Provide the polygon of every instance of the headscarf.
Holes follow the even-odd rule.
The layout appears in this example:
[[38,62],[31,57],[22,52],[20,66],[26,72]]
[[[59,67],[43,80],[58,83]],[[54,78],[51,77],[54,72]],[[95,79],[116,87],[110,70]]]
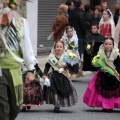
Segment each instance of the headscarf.
[[65,44],[66,46],[66,40],[68,39],[66,31],[67,27],[71,27],[71,28],[73,31],[73,35],[70,39],[71,43],[73,40],[75,43],[75,47],[78,47],[78,38],[76,32],[74,28],[70,26],[67,26],[62,37],[60,41],[63,41]]
[[[115,26],[113,18],[113,16],[112,12],[108,9],[105,11],[107,11],[111,14],[110,15],[108,23],[109,21],[111,25],[111,29],[112,35],[111,37],[114,37],[115,30]],[[99,29],[101,25],[105,23],[104,19],[102,18],[104,17],[102,17],[99,23]],[[99,30],[99,32],[100,32],[100,31]]]

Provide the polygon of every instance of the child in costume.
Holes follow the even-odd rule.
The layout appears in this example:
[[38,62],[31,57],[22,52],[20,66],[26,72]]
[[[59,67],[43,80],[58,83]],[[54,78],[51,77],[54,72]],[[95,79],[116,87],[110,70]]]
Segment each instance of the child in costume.
[[67,57],[69,61],[67,65],[70,72],[71,75],[72,73],[72,77],[75,76],[73,77],[78,77],[82,75],[82,70],[81,72],[80,65],[81,61],[80,60],[80,56],[78,50],[78,38],[76,32],[73,27],[69,26],[67,26],[64,32],[64,34],[61,39],[60,41],[63,41],[65,45],[65,49],[67,54]]
[[91,107],[100,107],[104,110],[102,111],[110,112],[115,108],[120,108],[120,83],[119,79],[120,69],[120,55],[117,47],[114,46],[114,40],[112,37],[109,37],[105,38],[103,45],[100,46],[100,49],[97,56],[94,57],[92,62],[94,66],[101,68],[95,74],[89,84],[84,95],[83,100],[84,103]]
[[24,82],[23,88],[24,92],[23,96],[24,94],[23,104],[20,106],[22,106],[22,110],[20,111],[25,112],[26,112],[26,109],[29,109],[33,106],[39,106],[43,104],[43,91],[40,83],[39,76],[44,79],[45,79],[45,78],[42,71],[41,70],[38,65],[38,62],[35,66],[35,70],[36,69],[34,73],[35,75],[35,80],[30,83],[26,83],[25,79],[26,77],[27,70],[25,65],[22,66],[23,84]]
[[[67,63],[63,60],[65,55],[66,55],[64,51],[64,43],[61,41],[59,41],[55,43],[54,47],[54,51],[49,55],[47,63],[45,65],[44,74],[48,76],[49,76],[50,82],[50,87],[43,87],[47,89],[44,89],[44,99],[46,102],[46,104],[53,104],[54,106],[54,110],[55,112],[59,112],[60,108],[61,107],[74,106],[77,101],[77,94],[75,88],[74,88],[71,80],[70,79],[69,73],[67,67]],[[52,72],[49,73],[50,68],[52,68]]]
[[83,71],[96,71],[97,70],[92,64],[92,60],[95,55],[97,55],[97,53],[99,50],[100,45],[103,44],[104,38],[101,34],[98,33],[99,28],[98,25],[95,24],[91,26],[91,34],[87,36],[86,36],[84,44],[84,53],[83,62],[84,60],[83,65]]
[[99,30],[100,34],[101,34],[105,37],[114,37],[115,27],[114,21],[113,20],[113,16],[110,10],[108,9],[106,10],[104,10],[103,13],[102,17],[99,24]]
[[26,75],[26,82],[28,82],[28,83],[34,80],[34,74],[33,74],[35,67],[34,69],[34,65],[36,61],[32,47],[30,39],[28,23],[23,17],[21,17],[17,11],[18,0],[1,0],[0,3],[1,4],[4,6],[0,5],[4,8],[0,9],[0,109],[1,113],[0,114],[0,120],[15,120],[16,117],[19,112],[20,106],[22,104],[23,100],[23,86],[21,70],[21,63],[24,61],[27,67],[28,71]]

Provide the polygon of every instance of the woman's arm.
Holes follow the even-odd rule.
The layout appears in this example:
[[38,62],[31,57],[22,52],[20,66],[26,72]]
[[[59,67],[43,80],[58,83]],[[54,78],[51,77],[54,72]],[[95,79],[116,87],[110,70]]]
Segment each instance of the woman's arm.
[[34,64],[35,66],[36,60],[33,50],[31,43],[29,30],[29,26],[27,21],[28,20],[24,19],[24,49],[23,47],[24,51],[23,56],[24,57],[25,65],[26,65],[28,70],[32,70],[35,69]]
[[36,63],[34,67],[35,67],[36,71],[39,75],[41,78],[43,76],[43,72],[42,71],[38,65],[38,63]]
[[45,64],[44,73],[46,75],[48,75],[49,70],[51,66],[49,63],[47,63]]

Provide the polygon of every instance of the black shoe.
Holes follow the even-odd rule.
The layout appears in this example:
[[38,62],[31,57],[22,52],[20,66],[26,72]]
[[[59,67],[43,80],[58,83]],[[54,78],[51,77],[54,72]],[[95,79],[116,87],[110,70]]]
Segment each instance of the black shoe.
[[60,112],[60,108],[54,108],[54,112],[59,113]]
[[27,106],[28,111],[31,107],[32,106]]
[[23,107],[21,110],[21,112],[26,112],[26,107]]
[[106,109],[102,109],[103,112],[108,112],[108,110]]
[[113,109],[108,109],[108,112],[113,112]]

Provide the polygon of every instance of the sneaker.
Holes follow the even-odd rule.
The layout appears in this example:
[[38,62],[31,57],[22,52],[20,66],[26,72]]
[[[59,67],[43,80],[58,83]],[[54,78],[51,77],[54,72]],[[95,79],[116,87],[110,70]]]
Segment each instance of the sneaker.
[[113,112],[113,109],[108,109],[108,112]]
[[27,106],[28,111],[31,107],[32,106]]
[[103,112],[108,112],[108,110],[106,109],[102,109]]

